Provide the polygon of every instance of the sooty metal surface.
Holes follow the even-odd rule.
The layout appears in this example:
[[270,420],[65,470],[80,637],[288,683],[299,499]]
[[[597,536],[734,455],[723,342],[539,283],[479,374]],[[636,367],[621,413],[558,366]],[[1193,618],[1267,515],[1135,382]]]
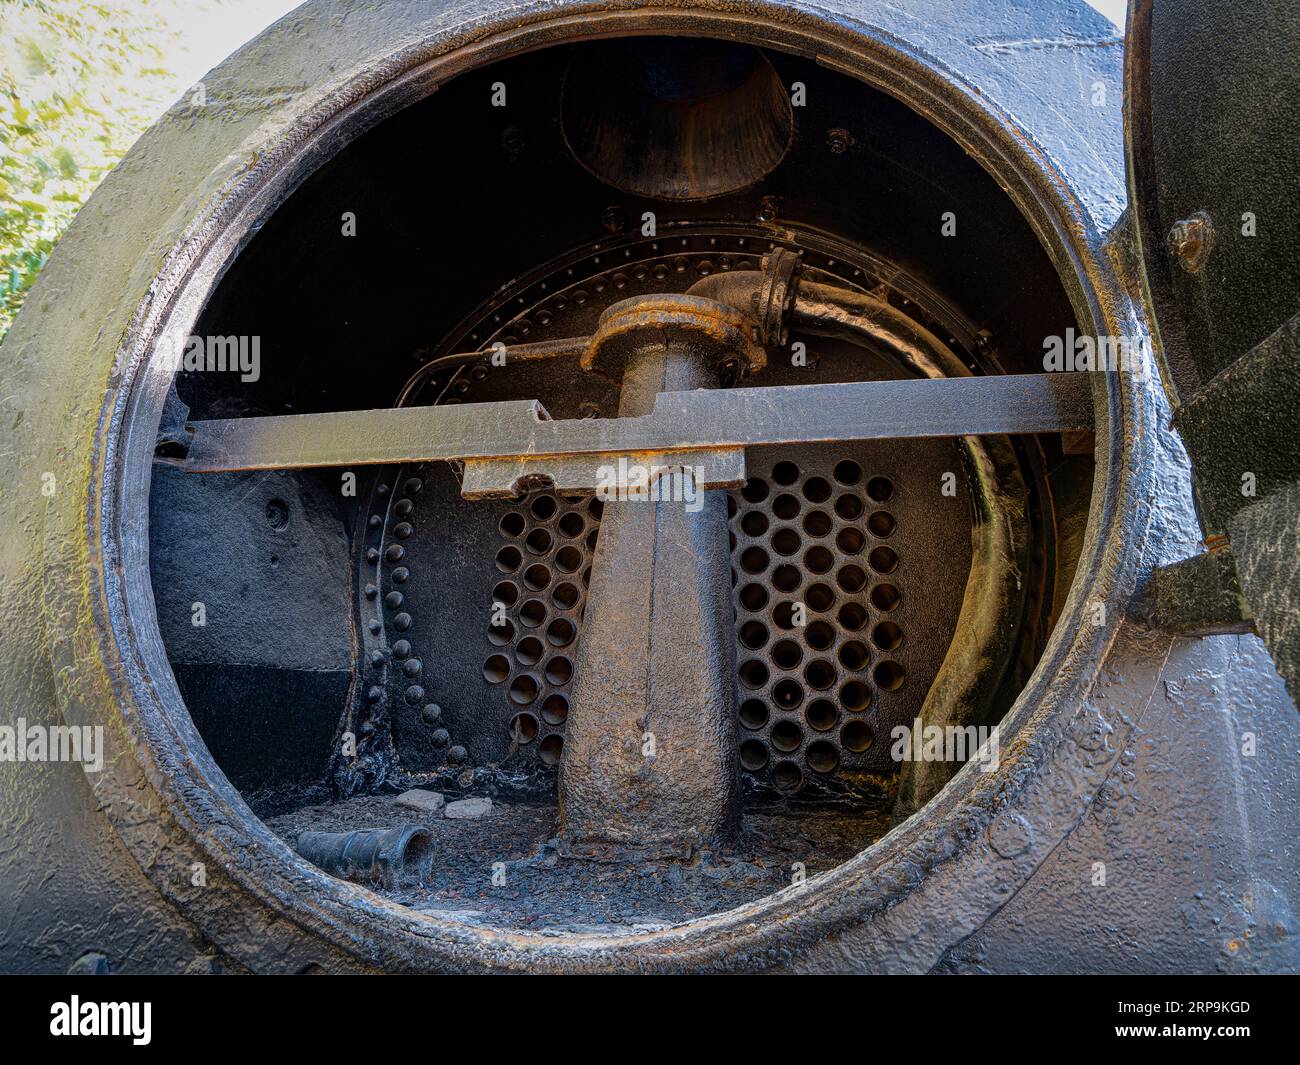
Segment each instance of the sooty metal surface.
[[[952,638],[968,568],[970,521],[964,496],[941,498],[937,485],[957,459],[955,444],[918,440],[904,445],[868,444],[849,451],[829,445],[756,454],[749,483],[729,496],[737,644],[737,683],[742,765],[755,781],[789,795],[826,780],[893,775],[889,736],[894,725],[911,723]],[[373,678],[362,689],[378,727],[389,721],[401,768],[418,773],[461,763],[515,769],[556,766],[562,755],[577,645],[603,509],[599,499],[565,499],[545,490],[514,502],[465,502],[449,467],[436,466],[380,482],[374,498],[388,502],[380,522],[371,516],[362,560],[364,632]]]
[[[951,439],[907,440],[749,448],[750,482],[730,495],[741,763],[759,793],[813,795],[894,775],[889,730],[914,719],[952,639],[970,565],[970,502],[958,443]],[[399,770],[416,773],[484,764],[519,773],[556,767],[561,759],[592,558],[603,512],[599,501],[539,491],[515,501],[461,499],[457,472],[443,462],[380,469],[372,491],[358,558],[359,625],[369,670],[354,710],[362,756],[351,769],[356,787],[375,784],[390,735]],[[555,267],[494,298],[428,357],[505,342],[537,342],[592,329],[603,308],[635,291],[683,290],[710,272],[751,267],[762,249],[747,232],[706,232],[592,252],[565,265],[558,285]],[[574,359],[498,367],[485,362],[411,381],[398,403],[460,404],[538,396],[556,418],[614,417],[618,390],[578,369]],[[807,342],[807,365],[776,361],[748,384],[783,385],[890,378],[899,372],[880,356],[830,338],[790,338]],[[809,267],[892,295],[960,350],[975,343],[959,317],[909,291],[896,273],[887,287],[864,263],[822,254]],[[941,491],[946,474],[955,474],[953,494]]]
[[921,440],[906,446],[864,445],[851,449],[822,445],[787,451],[774,449],[751,457],[751,480],[731,497],[742,767],[786,795],[829,777],[892,776],[899,764],[889,756],[891,728],[912,723],[952,640],[970,563],[970,520],[964,498],[942,496],[938,487],[957,456],[954,444]]

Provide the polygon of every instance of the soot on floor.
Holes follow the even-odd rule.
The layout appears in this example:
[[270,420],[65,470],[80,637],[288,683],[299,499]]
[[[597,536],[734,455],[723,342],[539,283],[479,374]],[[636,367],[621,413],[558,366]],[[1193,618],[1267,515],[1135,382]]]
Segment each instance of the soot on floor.
[[394,796],[366,796],[331,804],[305,807],[266,822],[292,847],[299,833],[310,830],[336,832],[414,824],[428,829],[433,845],[432,873],[418,888],[376,891],[403,905],[476,924],[536,931],[633,931],[677,924],[747,903],[791,885],[801,875],[810,878],[848,859],[889,830],[889,817],[883,810],[848,813],[842,810],[746,813],[744,831],[734,844],[722,850],[697,852],[685,860],[572,857],[557,842],[558,817],[556,807],[494,801],[489,812],[475,819],[459,819],[419,812],[397,804]]

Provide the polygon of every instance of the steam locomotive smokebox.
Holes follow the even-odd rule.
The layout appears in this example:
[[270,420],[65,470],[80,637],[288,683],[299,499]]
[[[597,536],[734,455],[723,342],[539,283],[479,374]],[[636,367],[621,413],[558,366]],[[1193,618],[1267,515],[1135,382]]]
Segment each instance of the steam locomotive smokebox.
[[[48,973],[93,949],[115,972],[246,971],[1276,971],[1296,968],[1297,819],[1296,366],[1294,204],[1277,145],[1296,141],[1295,15],[1270,2],[1230,32],[1209,3],[1136,2],[1125,37],[1083,4],[676,4],[351,4],[307,2],[204,78],[207,103],[179,102],[140,142],[76,219],[5,343],[15,469],[5,473],[0,668],[12,719],[102,730],[103,767],[4,762],[3,968]],[[57,493],[31,492],[32,471],[54,471]],[[255,367],[205,357],[218,351],[256,353]],[[1120,358],[1079,363],[1079,343]],[[55,824],[78,843],[47,853]]]

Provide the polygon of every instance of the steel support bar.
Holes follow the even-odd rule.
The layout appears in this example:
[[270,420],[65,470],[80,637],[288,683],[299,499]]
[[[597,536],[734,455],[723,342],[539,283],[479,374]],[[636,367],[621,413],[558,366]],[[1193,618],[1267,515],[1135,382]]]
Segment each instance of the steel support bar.
[[551,421],[540,403],[528,400],[445,406],[401,408],[195,422],[184,469],[196,473],[225,471],[482,459],[508,459],[651,453],[658,456],[752,446],[917,437],[948,437],[1056,432],[1092,427],[1092,375],[1083,372],[934,379],[917,379],[661,393],[649,414],[638,417]]

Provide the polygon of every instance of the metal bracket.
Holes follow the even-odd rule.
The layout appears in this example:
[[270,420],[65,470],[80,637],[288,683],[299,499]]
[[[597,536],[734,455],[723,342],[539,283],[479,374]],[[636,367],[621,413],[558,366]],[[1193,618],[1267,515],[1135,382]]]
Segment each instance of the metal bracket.
[[1253,617],[1242,593],[1235,560],[1229,550],[1221,547],[1157,569],[1151,575],[1135,605],[1134,613],[1138,620],[1153,628],[1185,636],[1250,633],[1255,631]]

